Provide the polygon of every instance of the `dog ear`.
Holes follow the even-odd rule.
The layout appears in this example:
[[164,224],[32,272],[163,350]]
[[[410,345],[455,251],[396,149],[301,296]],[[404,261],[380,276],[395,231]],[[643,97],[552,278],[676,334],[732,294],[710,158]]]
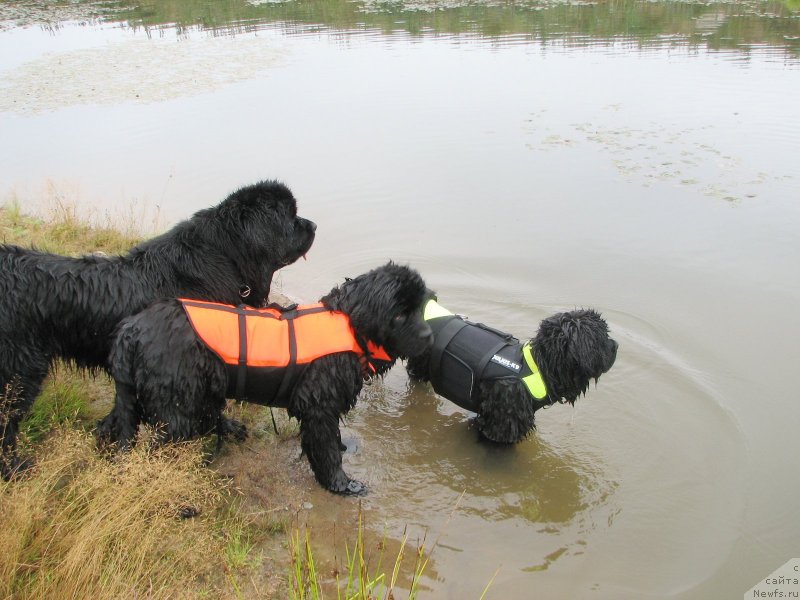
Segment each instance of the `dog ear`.
[[562,331],[568,342],[569,353],[580,370],[584,373],[587,378],[597,378],[603,371],[601,362],[602,354],[600,343],[607,335],[607,326],[598,313],[590,310],[565,313],[562,320]]
[[589,356],[586,345],[582,339],[579,320],[574,318],[572,314],[568,313],[564,313],[561,317],[560,327],[561,327],[562,338],[566,343],[566,353],[578,367],[581,371],[588,372],[586,361]]

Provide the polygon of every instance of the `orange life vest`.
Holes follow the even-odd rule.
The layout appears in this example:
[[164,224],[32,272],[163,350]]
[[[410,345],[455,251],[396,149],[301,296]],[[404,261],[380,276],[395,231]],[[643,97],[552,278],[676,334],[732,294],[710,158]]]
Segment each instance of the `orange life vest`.
[[376,371],[372,361],[393,361],[384,349],[370,342],[359,342],[354,332],[347,315],[327,308],[321,303],[284,308],[273,306],[262,309],[183,299],[179,299],[195,332],[205,345],[221,358],[228,373],[227,397],[274,406],[287,406],[294,386],[299,376],[312,361],[333,353],[352,352],[359,357],[366,377]]

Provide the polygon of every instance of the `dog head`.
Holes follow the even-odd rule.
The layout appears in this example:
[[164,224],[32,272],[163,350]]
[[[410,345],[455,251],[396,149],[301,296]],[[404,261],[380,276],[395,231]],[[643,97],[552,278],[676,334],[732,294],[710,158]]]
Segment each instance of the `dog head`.
[[609,337],[607,324],[600,314],[591,309],[585,309],[556,314],[542,321],[538,332],[532,343],[535,360],[542,373],[551,400],[565,400],[573,404],[579,395],[585,394],[592,379],[596,382],[600,376],[611,368],[615,361],[618,345],[616,341]]
[[352,327],[358,335],[384,348],[392,357],[401,358],[414,357],[425,351],[432,342],[432,330],[421,316],[427,290],[422,277],[410,267],[398,265],[391,262],[345,282],[332,290],[322,301],[329,308],[343,312],[349,316]]
[[232,263],[241,281],[239,294],[242,301],[258,308],[266,303],[273,275],[279,269],[294,262],[306,254],[314,241],[316,226],[313,222],[298,216],[296,201],[288,187],[278,181],[263,181],[256,184],[242,188],[231,194],[217,207],[198,212],[195,218],[206,219],[207,235],[218,243]]

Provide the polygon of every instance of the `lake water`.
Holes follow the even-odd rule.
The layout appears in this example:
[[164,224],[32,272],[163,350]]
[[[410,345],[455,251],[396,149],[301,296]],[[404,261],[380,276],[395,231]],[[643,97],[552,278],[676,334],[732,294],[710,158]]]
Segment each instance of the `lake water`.
[[[800,357],[800,117],[800,4],[786,2],[428,2],[257,2],[149,1],[134,6],[122,1],[39,7],[39,3],[10,1],[0,5],[0,201],[16,200],[27,211],[75,201],[98,218],[160,228],[219,201],[234,189],[263,178],[280,178],[294,190],[301,212],[320,226],[309,260],[283,270],[276,285],[296,300],[314,300],[333,285],[391,258],[417,266],[446,307],[525,338],[534,334],[541,319],[555,311],[590,306],[602,312],[620,346],[616,366],[574,407],[560,406],[538,413],[538,433],[512,449],[479,444],[464,412],[408,381],[402,365],[368,391],[348,421],[347,433],[358,449],[345,455],[348,471],[371,486],[363,507],[371,524],[398,537],[404,526],[440,539],[425,586],[433,598],[477,598],[497,570],[488,598],[737,598],[800,551],[800,401],[792,375]],[[355,503],[319,491],[314,509],[331,517]]]

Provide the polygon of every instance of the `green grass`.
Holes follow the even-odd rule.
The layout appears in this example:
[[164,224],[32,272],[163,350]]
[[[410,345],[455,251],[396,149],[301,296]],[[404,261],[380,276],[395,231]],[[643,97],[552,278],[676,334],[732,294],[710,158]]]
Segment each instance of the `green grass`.
[[[426,535],[413,549],[409,548],[408,531],[404,530],[399,549],[390,564],[384,565],[387,542],[386,530],[375,552],[370,552],[365,542],[364,514],[359,503],[359,517],[355,540],[345,546],[345,560],[342,571],[337,569],[333,576],[337,600],[394,600],[401,592],[399,585],[401,574],[407,575],[403,579],[411,578],[407,588],[402,590],[409,600],[416,600],[420,595],[421,581],[441,537],[458,508],[463,497],[462,493],[444,527],[429,549],[426,545]],[[316,563],[309,530],[301,537],[299,529],[295,529],[290,536],[290,550],[292,561],[287,587],[289,600],[324,600],[323,589],[331,587],[329,581],[322,577]],[[499,566],[478,599],[483,600],[499,570]]]
[[21,423],[20,430],[22,435],[28,443],[35,444],[40,443],[49,432],[61,425],[77,425],[79,420],[88,418],[88,410],[86,382],[74,376],[62,379],[56,378],[49,379],[42,392],[29,413]]
[[226,507],[227,516],[221,523],[220,531],[226,543],[224,554],[227,566],[231,569],[237,570],[261,565],[262,557],[254,541],[255,531],[252,520],[247,518],[244,511],[238,502],[233,502]]
[[343,569],[334,571],[333,582],[327,581],[321,576],[315,560],[309,529],[302,537],[298,528],[293,531],[290,538],[290,550],[292,562],[288,583],[289,600],[323,600],[323,588],[335,586],[337,600],[391,600],[399,593],[398,584],[401,573],[405,569],[410,572],[411,582],[407,597],[411,600],[418,598],[420,581],[429,562],[430,555],[426,550],[424,539],[413,551],[413,563],[410,568],[404,565],[408,549],[408,534],[404,532],[399,548],[388,571],[384,564],[387,541],[386,531],[375,552],[370,553],[365,543],[363,513],[359,505],[359,520],[355,539],[351,545],[346,543]]

